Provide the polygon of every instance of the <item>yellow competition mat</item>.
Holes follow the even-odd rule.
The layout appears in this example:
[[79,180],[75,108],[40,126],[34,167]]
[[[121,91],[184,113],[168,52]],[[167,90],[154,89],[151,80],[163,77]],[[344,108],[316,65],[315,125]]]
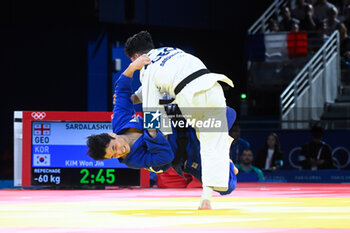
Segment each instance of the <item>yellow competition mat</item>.
[[114,232],[123,230],[118,232],[150,232],[156,230],[160,232],[234,232],[238,230],[248,232],[350,232],[350,206],[349,185],[340,186],[343,192],[339,192],[340,188],[331,191],[332,184],[328,188],[322,187],[317,190],[316,185],[311,191],[309,186],[301,187],[297,185],[279,187],[274,184],[247,184],[245,187],[242,183],[231,195],[222,197],[215,194],[212,204],[213,210],[197,210],[202,189],[159,189],[155,188],[142,189],[102,190],[6,190],[0,191],[0,232]]

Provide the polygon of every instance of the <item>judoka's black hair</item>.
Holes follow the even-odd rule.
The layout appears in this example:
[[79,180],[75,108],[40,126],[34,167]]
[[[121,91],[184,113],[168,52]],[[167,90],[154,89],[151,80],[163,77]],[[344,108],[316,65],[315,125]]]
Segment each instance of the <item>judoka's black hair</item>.
[[106,149],[112,139],[114,139],[113,137],[106,133],[102,133],[102,134],[88,136],[87,141],[88,150],[87,154],[92,158],[95,160],[102,160],[106,159],[104,157],[106,153]]
[[147,53],[151,50],[154,49],[154,46],[152,38],[149,32],[145,31],[142,31],[138,33],[127,39],[125,46],[125,53],[129,58],[133,57],[136,53],[143,54]]

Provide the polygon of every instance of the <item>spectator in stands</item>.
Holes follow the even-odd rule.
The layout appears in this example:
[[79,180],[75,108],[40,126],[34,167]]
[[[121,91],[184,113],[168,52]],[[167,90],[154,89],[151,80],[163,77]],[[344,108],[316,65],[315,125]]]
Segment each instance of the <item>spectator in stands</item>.
[[348,0],[334,0],[332,1],[331,1],[336,7],[338,10],[338,19],[341,21],[345,20],[344,19],[344,12],[346,8],[349,5],[350,1]]
[[340,44],[341,60],[341,64],[343,68],[345,66],[348,67],[347,62],[350,62],[350,38],[347,33],[347,29],[346,27],[343,23],[339,23],[341,24],[338,24],[337,29],[339,31],[340,39]]
[[264,180],[264,176],[263,172],[259,168],[255,167],[252,165],[253,161],[253,153],[251,149],[247,148],[243,150],[241,155],[240,156],[240,163],[236,165],[236,166],[239,171],[238,175],[239,174],[248,173],[256,173],[259,181],[263,181]]
[[299,24],[295,23],[293,23],[291,27],[291,30],[289,31],[294,32],[299,32],[300,31],[299,26]]
[[317,19],[321,21],[327,18],[327,12],[329,8],[336,7],[331,3],[330,3],[326,0],[318,0],[314,6],[314,15]]
[[321,43],[320,43],[318,48],[313,52],[316,52],[323,44],[323,43],[327,41],[329,37],[326,32],[327,30],[327,23],[324,21],[322,21],[316,24],[316,33],[312,34],[309,35],[308,40],[317,40],[319,42],[323,42]]
[[270,133],[267,137],[263,148],[259,150],[256,159],[255,166],[264,171],[275,171],[279,169],[283,166],[283,153],[281,152],[280,145],[280,141],[278,135],[275,133]]
[[332,150],[330,146],[322,140],[324,133],[323,128],[318,126],[313,126],[311,129],[312,140],[304,145],[302,147],[299,157],[299,165],[304,169],[311,170],[328,169],[332,169],[333,167],[332,154]]
[[279,30],[279,25],[277,20],[275,19],[270,19],[268,26],[268,31],[271,32],[278,32]]
[[305,17],[305,6],[308,5],[310,5],[305,2],[305,0],[296,0],[296,6],[291,12],[292,16],[300,21],[302,21]]
[[325,21],[327,25],[326,35],[331,35],[337,28],[340,23],[341,22],[337,19],[338,13],[338,11],[336,7],[332,7],[328,9],[327,13],[327,17]]
[[300,30],[305,31],[312,31],[316,30],[317,23],[317,19],[314,16],[314,10],[312,5],[310,4],[305,4],[304,9],[304,17],[300,22],[299,27],[300,25]]
[[299,20],[295,18],[292,17],[291,14],[289,7],[283,7],[281,11],[282,20],[281,21],[279,24],[279,27],[280,31],[291,31],[293,27],[293,25],[298,24],[299,24]]
[[343,22],[347,29],[348,31],[350,28],[350,4],[348,5],[344,8],[344,18],[342,22]]
[[250,143],[240,137],[240,126],[237,124],[235,124],[230,130],[229,132],[231,137],[234,139],[230,147],[230,156],[231,160],[235,163],[238,163],[241,154],[244,149],[250,148]]

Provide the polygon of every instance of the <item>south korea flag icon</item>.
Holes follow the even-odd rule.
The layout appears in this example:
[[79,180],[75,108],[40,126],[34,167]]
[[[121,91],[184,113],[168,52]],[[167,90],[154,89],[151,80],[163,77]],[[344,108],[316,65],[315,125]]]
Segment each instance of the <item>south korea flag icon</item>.
[[50,166],[50,154],[34,154],[33,157],[33,166]]

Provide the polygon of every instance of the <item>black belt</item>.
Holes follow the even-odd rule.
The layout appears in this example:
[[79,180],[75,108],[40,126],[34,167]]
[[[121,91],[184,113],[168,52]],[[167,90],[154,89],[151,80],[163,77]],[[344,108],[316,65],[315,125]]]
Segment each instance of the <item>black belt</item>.
[[[207,74],[211,72],[207,69],[201,69],[197,71],[188,76],[179,83],[174,90],[175,95],[176,95],[181,92],[184,87],[189,83],[195,79],[205,74]],[[169,104],[174,101],[174,98],[170,99],[164,100],[159,100],[159,104],[163,105],[165,104]]]
[[175,95],[176,95],[189,83],[195,79],[205,74],[209,73],[211,72],[207,69],[201,69],[197,71],[188,76],[179,83],[176,87],[174,91]]

